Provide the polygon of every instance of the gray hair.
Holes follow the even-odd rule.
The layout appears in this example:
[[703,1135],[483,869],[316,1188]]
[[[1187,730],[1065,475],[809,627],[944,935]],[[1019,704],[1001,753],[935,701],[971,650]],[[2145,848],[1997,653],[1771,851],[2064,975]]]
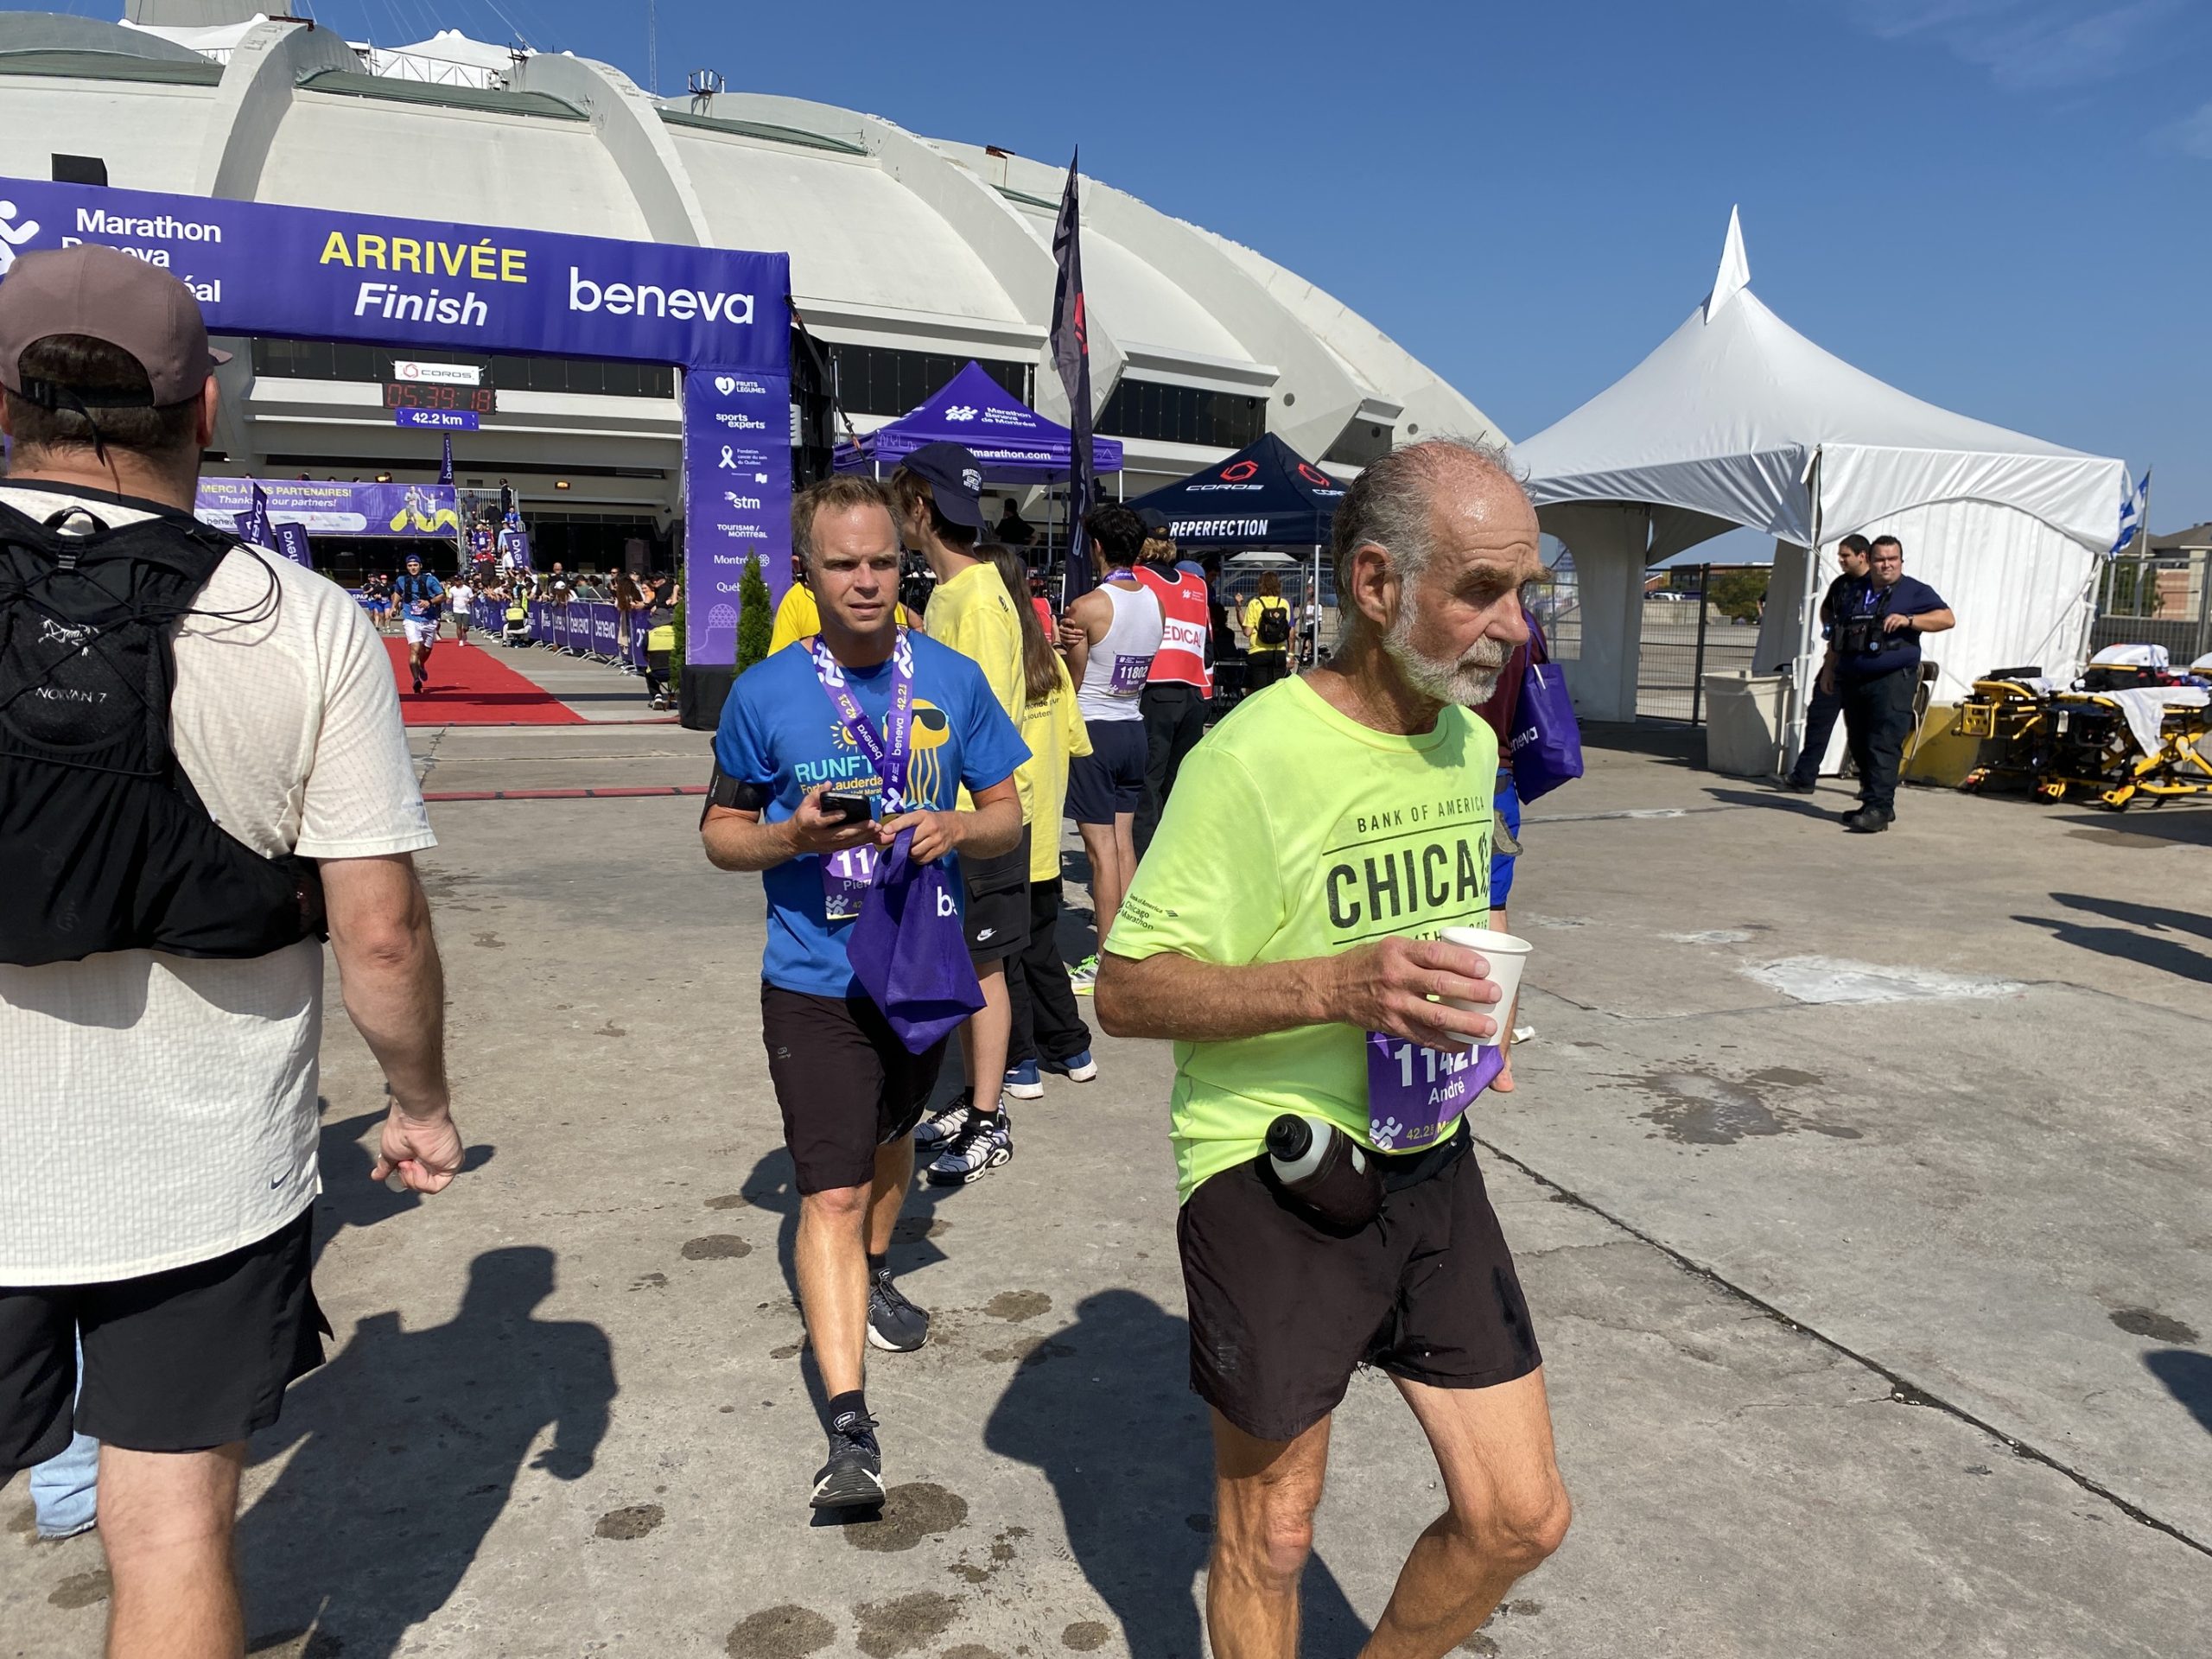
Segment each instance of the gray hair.
[[1470,466],[1522,489],[1522,480],[1503,442],[1441,435],[1399,448],[1368,465],[1351,486],[1334,515],[1332,554],[1339,605],[1345,604],[1355,556],[1360,547],[1371,544],[1384,548],[1401,578],[1410,582],[1425,569],[1433,551],[1430,536],[1435,486],[1446,476]]

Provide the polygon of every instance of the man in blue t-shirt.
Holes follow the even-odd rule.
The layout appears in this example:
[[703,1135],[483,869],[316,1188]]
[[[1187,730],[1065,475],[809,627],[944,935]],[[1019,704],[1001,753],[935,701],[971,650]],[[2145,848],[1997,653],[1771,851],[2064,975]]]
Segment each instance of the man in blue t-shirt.
[[1859,777],[1861,806],[1841,819],[1846,829],[1859,833],[1883,832],[1895,820],[1894,798],[1905,739],[1913,728],[1913,707],[1922,658],[1920,636],[1955,627],[1956,617],[1930,587],[1903,574],[1904,550],[1897,537],[1883,535],[1871,544],[1868,577],[1839,601],[1832,650],[1850,749]]
[[[1023,817],[1014,774],[1029,752],[973,660],[897,624],[900,546],[887,493],[870,480],[845,475],[810,486],[793,503],[794,543],[821,610],[820,632],[788,645],[740,677],[726,701],[715,741],[716,774],[701,830],[709,859],[720,868],[761,872],[769,912],[762,986],[762,1033],[801,1201],[795,1260],[803,1313],[829,1400],[830,1456],[810,1497],[817,1510],[881,1503],[881,1455],[862,1389],[865,1346],[904,1352],[923,1345],[929,1321],[893,1285],[887,1255],[912,1172],[912,1131],[934,1090],[945,1044],[912,1054],[855,978],[847,947],[877,853],[910,828],[914,860],[945,860],[954,903],[961,891],[957,859],[1000,856],[1020,841]],[[904,748],[904,811],[884,813],[885,772],[897,776]],[[886,718],[895,703],[910,709],[903,746]],[[962,785],[973,794],[974,810],[955,810]]]
[[410,649],[410,671],[414,692],[419,695],[426,689],[427,664],[438,636],[441,613],[445,599],[444,588],[435,577],[427,573],[420,554],[410,552],[405,558],[405,572],[394,585],[394,596],[399,609],[406,640]]

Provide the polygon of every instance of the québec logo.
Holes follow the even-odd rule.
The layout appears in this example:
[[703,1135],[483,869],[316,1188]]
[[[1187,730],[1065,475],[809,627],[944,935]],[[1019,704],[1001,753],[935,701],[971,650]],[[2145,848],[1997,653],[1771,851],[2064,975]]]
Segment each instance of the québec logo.
[[16,223],[16,206],[12,200],[0,200],[0,276],[4,276],[12,266],[18,249],[36,237],[41,227],[38,221],[28,219]]
[[950,422],[960,423],[971,422],[976,419],[979,412],[976,406],[961,404],[949,407],[944,410],[944,418]]

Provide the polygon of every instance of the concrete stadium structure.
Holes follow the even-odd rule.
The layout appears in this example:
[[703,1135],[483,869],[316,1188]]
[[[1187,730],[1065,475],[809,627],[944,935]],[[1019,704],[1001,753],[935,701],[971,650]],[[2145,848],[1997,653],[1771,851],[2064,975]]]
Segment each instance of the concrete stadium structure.
[[[789,252],[796,300],[810,330],[834,351],[845,409],[861,432],[913,406],[971,357],[1054,419],[1069,413],[1046,353],[1061,168],[970,143],[924,138],[879,117],[775,95],[721,92],[657,101],[612,66],[560,53],[514,54],[448,32],[416,46],[372,52],[307,23],[257,19],[226,0],[131,0],[128,25],[35,12],[0,12],[0,176],[99,176],[122,187],[642,239]],[[1198,469],[1267,429],[1343,471],[1425,432],[1499,436],[1474,404],[1340,302],[1252,251],[1086,177],[1084,247],[1097,427],[1125,442],[1129,494]],[[600,550],[609,535],[667,535],[681,495],[673,372],[530,359],[488,362],[499,410],[454,445],[462,484],[512,480],[545,544]],[[435,463],[436,435],[394,429],[379,391],[393,353],[267,340],[251,343],[226,372],[229,411],[217,441],[231,468],[268,474],[419,476]]]

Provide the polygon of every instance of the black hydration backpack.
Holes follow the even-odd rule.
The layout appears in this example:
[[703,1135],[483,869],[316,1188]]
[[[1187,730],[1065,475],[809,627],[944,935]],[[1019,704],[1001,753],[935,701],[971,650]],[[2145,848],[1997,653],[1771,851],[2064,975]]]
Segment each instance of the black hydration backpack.
[[79,535],[59,526],[97,511],[97,502],[42,524],[0,502],[0,962],[33,966],[140,947],[196,957],[252,958],[325,932],[321,880],[312,860],[264,857],[217,825],[185,775],[170,741],[175,630],[237,539],[177,514]]
[[1287,604],[1280,603],[1270,604],[1262,600],[1256,632],[1257,643],[1268,646],[1279,646],[1287,644],[1291,632],[1290,615]]

